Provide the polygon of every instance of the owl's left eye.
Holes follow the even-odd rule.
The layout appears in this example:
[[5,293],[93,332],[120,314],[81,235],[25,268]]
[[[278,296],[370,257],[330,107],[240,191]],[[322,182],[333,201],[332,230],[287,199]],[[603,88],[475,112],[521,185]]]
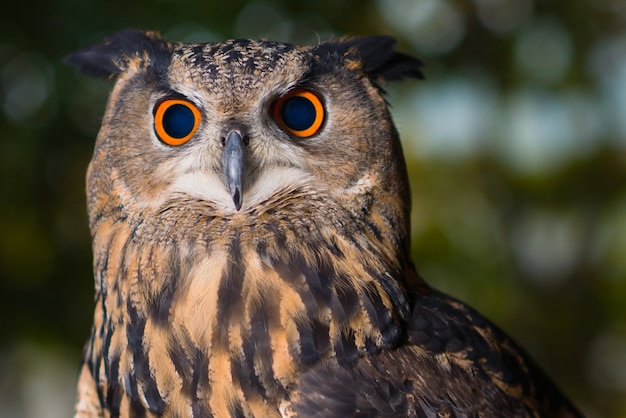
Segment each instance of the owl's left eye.
[[320,99],[317,94],[309,90],[301,89],[296,89],[284,95],[277,100],[273,108],[273,117],[280,126],[289,133],[300,138],[307,138],[312,136],[319,132],[324,121],[325,115],[324,108]]
[[174,146],[182,145],[191,139],[198,129],[202,118],[199,109],[192,103],[188,101],[180,99],[167,99],[158,103],[155,108],[154,119],[155,131],[160,140],[169,145]]

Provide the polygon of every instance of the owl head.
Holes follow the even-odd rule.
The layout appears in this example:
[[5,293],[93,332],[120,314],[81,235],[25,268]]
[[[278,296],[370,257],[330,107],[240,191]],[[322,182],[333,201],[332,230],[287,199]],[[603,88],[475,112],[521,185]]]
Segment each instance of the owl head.
[[421,78],[420,61],[394,51],[395,41],[390,37],[360,37],[335,40],[312,46],[299,46],[269,41],[235,40],[213,43],[169,43],[154,33],[124,31],[110,37],[105,43],[88,48],[69,56],[66,61],[88,75],[115,79],[115,85],[110,96],[88,175],[89,210],[92,225],[107,212],[121,208],[129,214],[141,214],[156,210],[179,195],[204,202],[203,208],[216,216],[231,217],[268,211],[277,205],[285,209],[295,194],[316,196],[311,201],[327,201],[331,210],[348,210],[356,214],[370,212],[383,213],[401,230],[407,230],[410,201],[405,166],[397,133],[392,123],[383,94],[382,83],[410,77]]

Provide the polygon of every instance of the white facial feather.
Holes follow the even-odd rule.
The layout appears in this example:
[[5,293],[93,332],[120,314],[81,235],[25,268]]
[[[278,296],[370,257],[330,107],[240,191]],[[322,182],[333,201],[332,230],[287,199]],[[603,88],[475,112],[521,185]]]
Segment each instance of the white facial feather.
[[214,203],[217,206],[227,211],[235,210],[233,200],[219,176],[214,173],[208,172],[191,171],[178,177],[171,185],[169,190],[172,195],[184,194]]
[[[181,175],[171,184],[168,192],[172,195],[185,194],[195,198],[205,200],[212,203],[227,213],[237,213],[232,197],[223,181],[216,173],[194,170]],[[292,189],[312,184],[312,176],[304,171],[296,168],[278,167],[265,170],[261,176],[249,187],[244,190],[242,207],[240,212],[244,212],[265,202],[278,192],[288,189]]]
[[248,209],[262,203],[278,192],[287,189],[292,189],[304,186],[309,185],[313,182],[313,177],[308,173],[300,169],[291,167],[278,167],[265,170],[263,174],[252,186],[249,190],[244,191],[244,203],[242,209]]

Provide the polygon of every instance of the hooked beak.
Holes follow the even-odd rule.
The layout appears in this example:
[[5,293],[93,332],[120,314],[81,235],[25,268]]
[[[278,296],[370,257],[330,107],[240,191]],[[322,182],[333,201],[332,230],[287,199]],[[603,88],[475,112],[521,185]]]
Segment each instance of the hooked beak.
[[243,203],[242,188],[244,161],[244,141],[241,132],[237,130],[231,130],[226,136],[222,156],[223,170],[227,186],[234,203],[236,210],[239,211]]

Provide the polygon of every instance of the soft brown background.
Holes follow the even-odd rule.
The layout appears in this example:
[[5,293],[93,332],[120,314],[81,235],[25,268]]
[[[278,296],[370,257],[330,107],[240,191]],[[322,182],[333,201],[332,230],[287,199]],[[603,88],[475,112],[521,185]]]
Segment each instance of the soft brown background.
[[8,2],[0,17],[0,417],[64,417],[70,414],[79,359],[91,322],[93,289],[90,246],[85,209],[84,175],[108,90],[107,82],[82,79],[60,62],[65,54],[101,40],[108,34],[124,28],[156,29],[171,40],[204,41],[236,37],[260,37],[293,42],[314,42],[343,34],[391,34],[399,38],[401,50],[420,56],[426,63],[427,81],[389,86],[390,99],[410,166],[413,195],[413,251],[420,271],[430,283],[472,304],[525,345],[590,417],[626,417],[626,2],[618,0],[537,1],[533,0],[461,0],[175,1],[111,1],[45,0],[37,2]]

